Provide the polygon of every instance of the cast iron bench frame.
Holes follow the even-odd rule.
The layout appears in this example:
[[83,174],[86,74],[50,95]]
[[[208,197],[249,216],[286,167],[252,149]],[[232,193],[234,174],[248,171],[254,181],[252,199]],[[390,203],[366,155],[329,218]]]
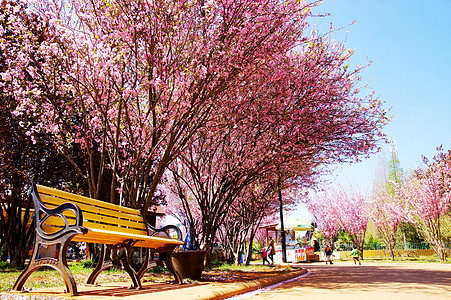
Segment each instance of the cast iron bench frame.
[[[56,270],[63,276],[66,286],[66,291],[72,295],[78,295],[77,286],[73,275],[67,265],[66,253],[71,241],[75,241],[102,244],[102,250],[96,267],[88,278],[87,284],[94,284],[97,277],[101,272],[114,264],[110,256],[111,250],[125,250],[125,254],[120,258],[120,264],[132,279],[133,284],[131,288],[142,288],[141,279],[146,271],[153,265],[150,261],[152,252],[158,252],[160,261],[165,261],[167,267],[174,276],[177,283],[182,284],[182,277],[174,268],[171,261],[171,255],[175,248],[184,244],[180,230],[175,225],[169,225],[157,230],[147,222],[140,211],[47,187],[40,185],[32,184],[31,192],[35,210],[34,224],[36,233],[32,253],[29,264],[16,281],[13,290],[21,291],[28,277],[38,268],[46,266]],[[142,247],[146,249],[146,258],[141,269],[137,272],[130,266],[134,247]],[[42,246],[53,246],[57,250],[51,255],[43,256]],[[170,234],[171,230],[175,231],[178,239],[171,238]]]

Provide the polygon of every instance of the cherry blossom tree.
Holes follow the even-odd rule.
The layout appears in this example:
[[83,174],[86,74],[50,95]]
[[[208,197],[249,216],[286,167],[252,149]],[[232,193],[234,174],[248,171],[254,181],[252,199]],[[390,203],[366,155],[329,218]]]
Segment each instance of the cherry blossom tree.
[[315,218],[319,229],[323,234],[330,244],[333,244],[333,240],[340,229],[343,230],[351,236],[354,245],[360,252],[363,259],[363,249],[365,236],[368,224],[368,203],[366,195],[360,192],[355,192],[346,191],[340,186],[336,188],[322,193],[317,194],[315,198],[308,201],[307,206],[309,210]]
[[[226,160],[218,162],[222,155],[227,156],[227,153],[218,153],[221,145],[217,148],[204,148],[206,140],[201,141],[200,138],[177,160],[178,163],[170,167],[172,179],[174,180],[169,183],[178,193],[178,201],[182,202],[183,213],[191,223],[189,228],[191,232],[199,241],[200,247],[206,251],[206,255],[207,267],[210,261],[210,253],[216,238],[217,231],[228,215],[231,206],[237,199],[247,185],[251,183],[251,177],[239,175],[240,169],[232,169],[227,164],[237,166],[238,162]],[[196,222],[199,222],[200,227],[198,232],[194,231]],[[196,218],[194,213],[200,210],[200,219]]]
[[403,222],[411,222],[410,214],[410,210],[408,209],[406,201],[400,196],[398,192],[393,193],[385,189],[375,193],[370,204],[370,217],[378,231],[380,237],[381,237],[385,244],[392,260],[394,260],[394,251],[397,240],[399,225]]
[[318,227],[317,228],[324,236],[326,243],[333,246],[334,240],[337,234],[340,229],[340,225],[338,216],[335,210],[335,200],[333,196],[328,192],[323,192],[325,193],[316,194],[315,198],[311,198],[306,201],[307,208],[312,215]]
[[[207,263],[209,258],[209,251],[216,238],[216,234],[221,225],[240,224],[241,230],[255,228],[265,208],[268,203],[260,203],[260,199],[266,199],[260,190],[258,194],[254,184],[258,182],[263,183],[265,194],[275,193],[271,188],[275,182],[271,181],[270,170],[276,170],[269,157],[257,146],[263,133],[261,129],[249,131],[236,131],[236,123],[222,129],[223,134],[217,134],[218,129],[214,131],[204,131],[196,137],[196,141],[177,159],[177,163],[170,167],[172,180],[168,183],[178,196],[177,202],[181,201],[183,205],[176,205],[185,211],[179,215],[184,215],[191,225],[189,230],[195,230],[195,222],[201,222],[200,232],[194,234],[200,241],[201,246],[207,253]],[[240,242],[229,248],[234,251],[237,257],[248,234],[242,234]],[[194,217],[193,212],[201,211],[200,221]],[[226,229],[231,231],[231,225]],[[250,187],[254,195],[250,194]],[[298,170],[308,169],[305,167]],[[243,220],[245,214],[247,219]]]
[[[200,169],[186,168],[190,174],[178,171],[167,176],[173,178],[165,183],[165,193],[167,193],[169,212],[177,216],[182,223],[190,230],[197,246],[207,251],[207,265],[208,263],[208,250],[215,241],[221,243],[228,254],[228,258],[238,264],[242,255],[245,251],[246,242],[248,244],[246,264],[249,264],[252,251],[253,240],[263,220],[276,213],[279,208],[279,199],[275,197],[277,190],[276,184],[263,178],[245,186],[240,193],[234,189],[238,186],[233,182],[229,182],[228,188],[232,193],[225,195],[221,193],[222,185],[218,182],[218,189],[212,188],[207,178],[202,182],[190,172],[199,174]],[[288,207],[299,200],[294,196],[285,193],[284,204]],[[233,203],[228,203],[231,197]],[[220,173],[215,173],[215,178]]]
[[[4,92],[8,83],[0,77],[0,251],[1,255],[0,261],[7,261],[8,257],[12,266],[21,267],[25,262],[27,251],[31,245],[31,230],[27,225],[31,220],[32,212],[30,208],[31,204],[25,193],[30,175],[35,171],[33,167],[36,160],[35,155],[40,154],[41,148],[33,145],[19,125],[19,120],[13,120],[11,114],[16,105],[15,99]],[[27,26],[31,30],[38,27],[39,22],[31,17],[27,18],[25,12],[26,6],[22,3],[18,3],[14,1],[1,1],[0,12],[0,72],[4,72],[8,68],[4,61],[13,54],[20,43],[20,37],[14,34],[9,25],[10,21],[24,16],[24,27]]]
[[[224,245],[233,253],[235,263],[239,263],[241,254],[246,253],[245,265],[249,265],[251,259],[253,244],[255,238],[258,230],[263,224],[263,222],[269,219],[278,219],[270,216],[277,216],[279,211],[279,200],[277,196],[278,187],[276,182],[269,181],[265,179],[262,181],[258,181],[248,186],[244,190],[232,205],[219,231],[219,236]],[[291,188],[287,187],[284,190],[283,202],[287,211],[299,201],[298,186],[292,186]],[[247,250],[245,248],[247,243]]]
[[[228,121],[228,126],[218,127],[216,123],[196,135],[196,141],[180,161],[181,173],[178,177],[186,179],[188,173],[190,177],[186,184],[197,181],[194,185],[198,199],[203,199],[199,206],[205,211],[203,220],[212,224],[204,227],[216,230],[228,208],[243,188],[261,176],[273,176],[282,172],[285,181],[296,180],[305,186],[313,182],[323,164],[353,159],[374,149],[375,140],[373,136],[379,129],[383,122],[383,114],[379,111],[377,102],[370,100],[376,110],[367,115],[369,110],[360,108],[365,101],[354,97],[352,86],[348,85],[355,76],[355,72],[334,74],[334,66],[339,69],[349,56],[349,51],[317,40],[306,46],[305,52],[274,63],[270,69],[259,69],[266,75],[251,81],[243,92],[237,89],[240,96],[240,103],[231,114],[220,107],[216,110],[218,117]],[[339,77],[348,88],[344,90],[342,85],[335,85]],[[317,79],[322,85],[311,84],[312,77]],[[358,111],[362,112],[360,121],[355,120]],[[301,68],[304,77],[296,77]],[[326,70],[314,65],[309,65],[313,61]],[[325,90],[321,89],[329,82],[330,86]],[[359,122],[358,134],[354,122]],[[214,234],[210,232],[205,235],[214,238]],[[216,216],[218,223],[211,222]],[[339,105],[346,102],[348,106]],[[308,64],[309,68],[301,64]],[[301,59],[304,54],[307,58]]]
[[[15,80],[14,95],[23,100],[15,114],[32,114],[41,121],[27,128],[32,136],[37,132],[45,132],[88,184],[91,198],[108,198],[112,202],[121,201],[130,206],[148,208],[165,168],[185,149],[193,135],[211,116],[211,108],[225,99],[237,99],[233,91],[247,75],[256,73],[280,54],[284,55],[304,42],[303,33],[307,25],[305,21],[313,4],[293,0],[283,1],[162,1],[101,0],[89,1],[40,0],[33,2],[33,8],[48,24],[48,39],[37,48],[38,55],[29,55],[30,47],[23,47],[17,58],[8,62],[12,70],[2,75]],[[75,145],[83,151],[83,164],[75,163],[70,151]],[[32,82],[23,82],[24,74],[33,78]],[[110,186],[110,192],[103,196],[105,186]]]
[[[247,186],[245,190],[235,201],[232,205],[223,223],[220,228],[218,235],[222,243],[233,255],[235,263],[238,264],[243,253],[247,252],[246,260],[246,264],[249,264],[252,251],[252,246],[255,235],[264,217],[276,213],[278,208],[278,204],[275,200],[275,190],[273,185],[269,183],[261,183]],[[245,249],[247,241],[249,248]]]
[[342,191],[340,194],[342,199],[337,199],[337,204],[339,204],[340,218],[341,227],[353,238],[354,247],[359,249],[361,258],[363,258],[363,251],[366,233],[369,219],[368,212],[368,196],[360,191],[348,192],[347,193]]
[[379,235],[384,242],[392,260],[394,260],[394,250],[397,242],[398,230],[403,223],[411,222],[411,215],[406,202],[400,194],[399,189],[403,182],[403,174],[401,169],[396,146],[394,140],[390,140],[390,158],[388,162],[388,175],[385,171],[385,160],[382,159],[380,168],[381,176],[379,183],[374,185],[373,194],[372,198],[369,204],[369,210],[370,218],[374,223]]
[[428,163],[426,169],[417,169],[413,175],[402,188],[402,194],[408,202],[415,223],[420,229],[439,257],[442,261],[446,261],[446,248],[444,244],[442,230],[442,223],[445,216],[449,213],[451,205],[451,196],[450,192],[451,180],[451,157],[450,153],[445,154],[441,153],[433,161]]
[[[353,160],[375,149],[375,143],[385,120],[379,101],[371,98],[365,100],[357,97],[353,88],[358,70],[344,73],[342,67],[351,54],[346,48],[328,43],[315,37],[300,53],[293,53],[272,62],[249,75],[239,86],[235,87],[234,94],[239,96],[238,103],[226,103],[237,98],[229,96],[223,106],[219,105],[215,109],[215,114],[223,123],[211,122],[195,134],[195,141],[188,147],[172,170],[175,176],[181,179],[177,182],[192,186],[184,189],[192,192],[199,203],[199,207],[202,211],[203,234],[209,241],[205,245],[211,244],[215,237],[214,233],[227,215],[227,210],[246,186],[263,177],[282,177],[284,184],[295,180],[303,186],[313,184],[322,167],[330,163]],[[371,107],[363,107],[371,103]]]
[[[9,255],[10,263],[16,267],[23,266],[32,243],[34,230],[32,220],[32,202],[28,192],[30,182],[38,180],[42,183],[60,187],[77,181],[76,175],[72,168],[67,164],[62,156],[48,146],[49,142],[43,135],[39,135],[37,140],[34,144],[21,124],[36,121],[27,115],[19,118],[12,117],[18,103],[14,96],[7,93],[10,81],[0,77],[0,246],[2,253],[0,260],[6,261]],[[27,13],[27,6],[24,2],[2,0],[0,8],[0,72],[6,72],[8,67],[6,61],[15,57],[16,53],[24,44],[23,37],[16,34],[13,24],[15,19],[20,19],[24,30],[26,30],[36,46],[45,39],[45,26],[39,16]],[[24,80],[31,80],[30,76]]]

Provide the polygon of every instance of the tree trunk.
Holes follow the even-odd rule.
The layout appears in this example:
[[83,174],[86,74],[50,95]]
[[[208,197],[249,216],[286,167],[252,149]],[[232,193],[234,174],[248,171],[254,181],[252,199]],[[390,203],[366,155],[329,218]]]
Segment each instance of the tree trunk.
[[253,243],[253,239],[252,237],[249,241],[249,243],[247,249],[247,253],[245,263],[246,266],[250,265],[250,263],[252,256]]
[[6,223],[7,228],[4,238],[4,240],[8,254],[10,258],[10,262],[13,267],[20,268],[24,266],[31,244],[31,231],[35,227],[27,228],[27,224],[29,219],[29,208],[23,209],[21,205],[25,202],[23,195],[17,191],[22,191],[24,183],[19,180],[13,184],[11,196],[11,204],[6,211],[7,216]]
[[241,258],[242,251],[241,250],[237,250],[236,254],[234,258],[234,263],[235,265],[239,265],[241,261],[240,257]]
[[360,257],[363,261],[364,256],[363,258],[363,255],[365,240],[365,237],[366,233],[367,232],[363,233],[361,243],[361,248]]
[[8,257],[8,252],[6,248],[6,246],[4,242],[0,240],[0,261],[5,261],[3,262],[7,261]]
[[204,249],[205,253],[205,268],[209,270],[212,266],[211,261],[212,258],[211,251],[212,250],[211,243],[205,243],[203,251]]
[[13,251],[11,256],[10,254],[10,262],[12,267],[18,268],[22,268],[25,264],[25,260],[27,256],[24,249],[19,249],[22,247],[17,247],[16,251]]
[[395,261],[395,254],[394,252],[395,248],[395,244],[392,243],[388,243],[387,245],[388,247],[388,251],[390,255],[391,259],[391,261]]
[[442,242],[440,241],[436,244],[438,245],[433,248],[436,248],[436,252],[439,258],[442,262],[446,262],[446,256],[447,252]]

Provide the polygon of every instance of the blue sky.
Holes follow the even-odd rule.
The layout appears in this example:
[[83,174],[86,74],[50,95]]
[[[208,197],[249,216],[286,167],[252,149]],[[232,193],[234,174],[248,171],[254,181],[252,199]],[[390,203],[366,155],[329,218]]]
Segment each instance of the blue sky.
[[[378,97],[386,102],[386,108],[392,107],[390,113],[394,117],[385,129],[385,133],[396,140],[401,167],[407,172],[422,165],[422,155],[431,158],[437,153],[436,147],[442,145],[446,150],[451,149],[451,0],[431,0],[427,1],[405,0],[327,0],[313,11],[319,13],[331,13],[326,17],[313,19],[313,25],[320,29],[327,29],[332,21],[334,27],[341,27],[356,22],[337,34],[336,40],[342,40],[346,37],[346,46],[355,51],[351,61],[352,65],[364,64],[369,60],[373,61],[370,67],[362,73],[362,81],[375,91]],[[338,166],[334,173],[335,182],[361,189],[371,189],[374,176],[377,170],[378,159],[377,155],[361,163],[350,165]],[[389,151],[387,146],[383,146],[387,156]]]

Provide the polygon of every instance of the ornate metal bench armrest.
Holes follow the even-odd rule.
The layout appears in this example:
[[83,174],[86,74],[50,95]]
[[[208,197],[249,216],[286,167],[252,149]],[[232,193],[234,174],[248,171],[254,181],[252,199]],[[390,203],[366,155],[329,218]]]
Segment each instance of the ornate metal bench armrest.
[[144,216],[142,210],[141,213],[144,222],[148,230],[149,236],[157,236],[169,238],[173,238],[171,234],[172,230],[176,232],[177,238],[178,240],[183,241],[182,233],[180,229],[177,226],[173,225],[167,225],[161,228],[156,228],[147,222]]
[[[39,236],[45,240],[56,240],[67,234],[83,234],[87,233],[87,229],[82,226],[83,222],[83,215],[81,209],[75,204],[70,202],[64,203],[53,209],[48,208],[43,204],[41,200],[35,184],[33,184],[31,192],[35,208],[36,231]],[[43,226],[49,217],[59,217],[65,224],[63,228],[55,233],[45,233]],[[70,225],[67,217],[62,213],[69,210],[75,214],[75,223]]]

